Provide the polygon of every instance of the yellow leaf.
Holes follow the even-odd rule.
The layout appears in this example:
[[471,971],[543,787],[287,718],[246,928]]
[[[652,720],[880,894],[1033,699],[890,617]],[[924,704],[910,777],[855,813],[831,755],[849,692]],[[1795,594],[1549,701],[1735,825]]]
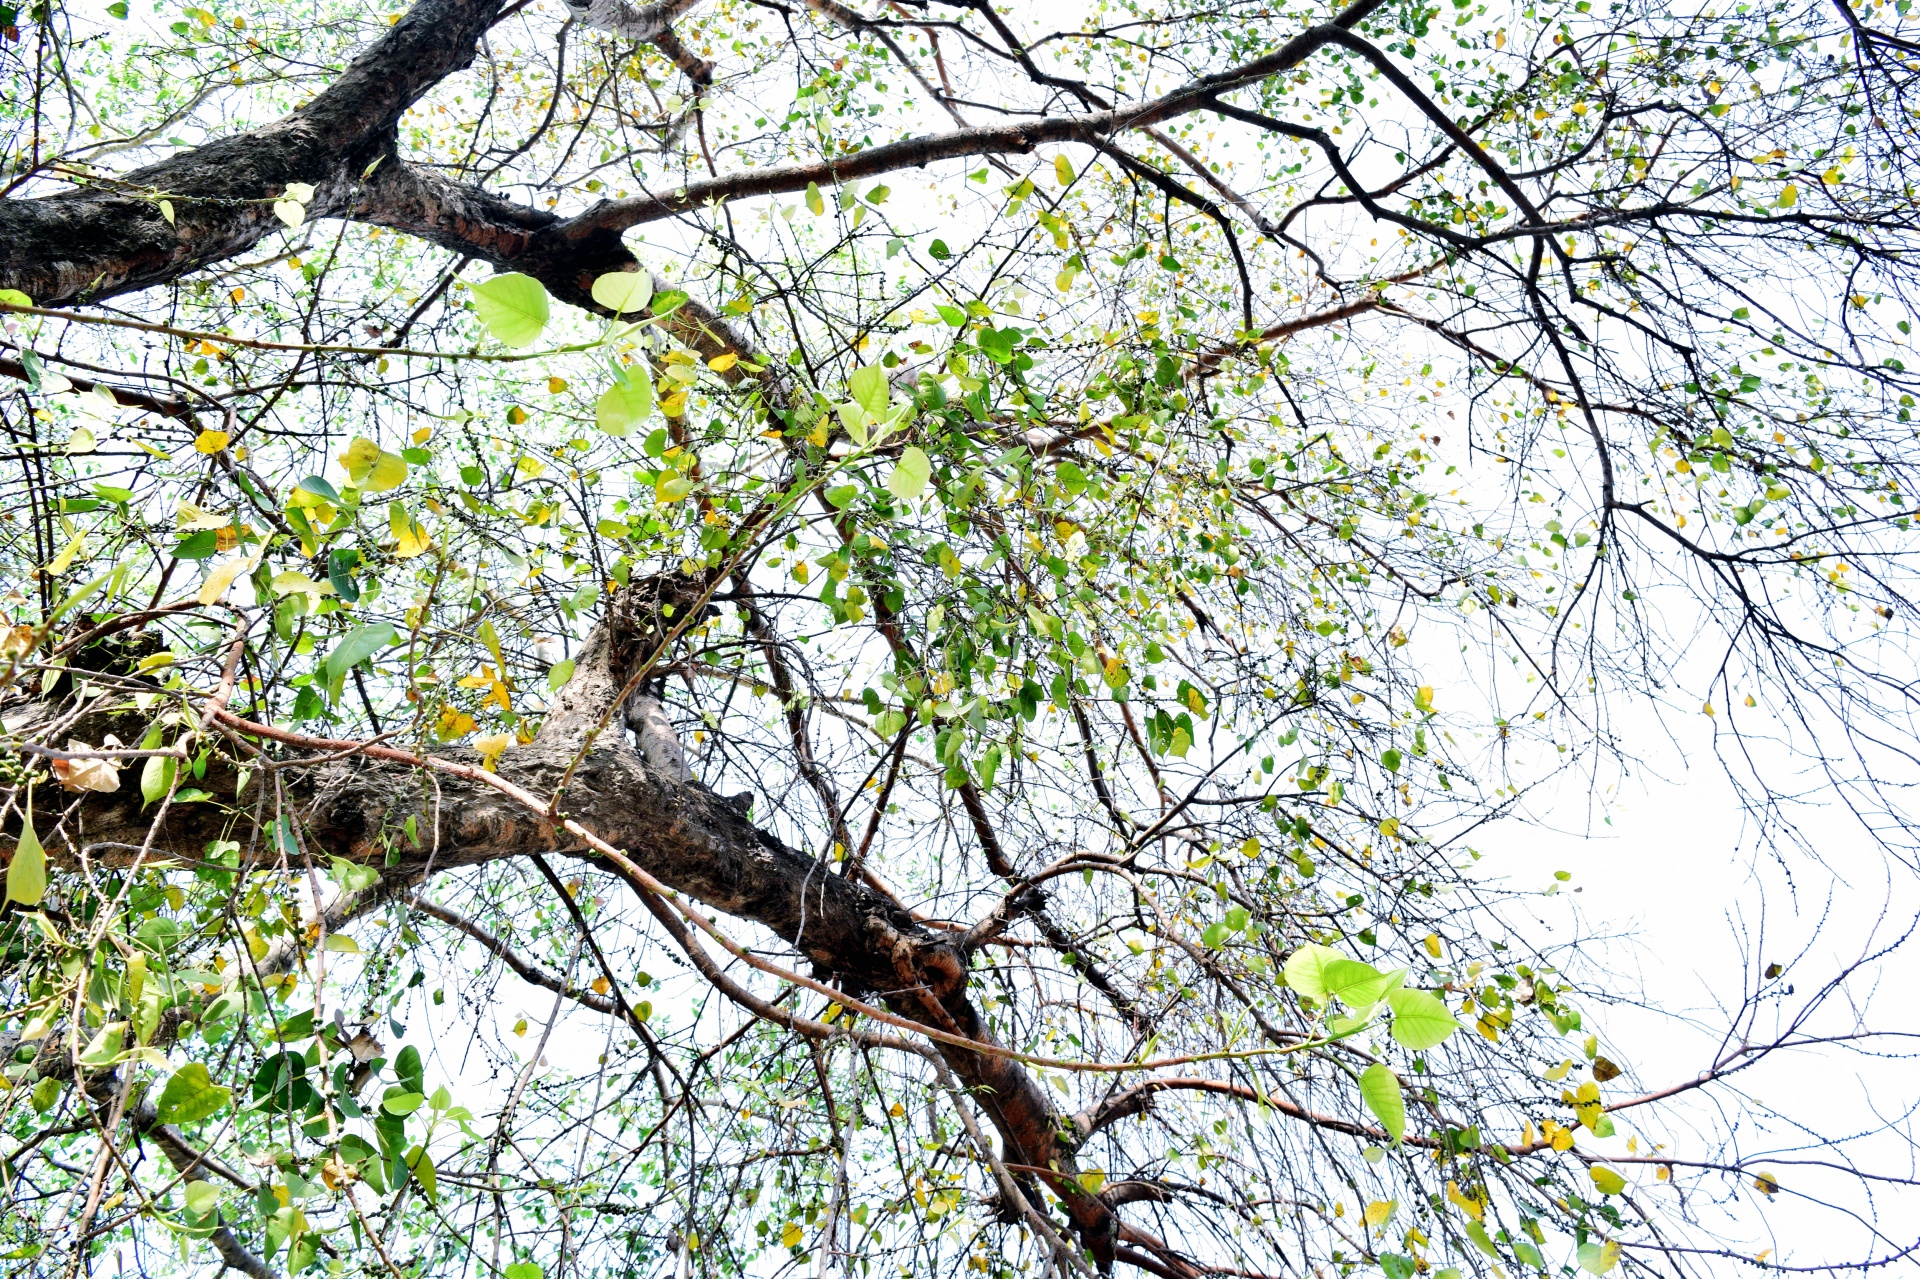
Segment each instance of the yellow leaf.
[[1753,1184],[1754,1188],[1771,1197],[1779,1190],[1780,1186],[1777,1180],[1771,1173],[1762,1172],[1756,1176]]
[[823,197],[817,184],[810,182],[805,192],[805,203],[810,212],[816,216],[823,214],[825,207]]
[[474,731],[477,727],[477,721],[456,706],[443,706],[435,726],[435,734],[443,742],[450,741]]
[[[176,514],[176,521],[179,529],[196,531],[229,527],[233,520],[227,515],[207,511],[191,502],[182,502]],[[296,496],[308,496],[303,493],[296,493]]]
[[379,446],[371,440],[356,436],[347,449],[338,459],[353,483],[358,484],[369,474],[382,452]]
[[481,754],[484,768],[490,772],[494,771],[498,759],[513,742],[512,734],[498,733],[475,739],[473,746]]
[[217,567],[210,573],[198,592],[197,599],[202,606],[211,606],[220,602],[224,597],[234,581],[243,573],[251,569],[254,557],[236,557]]
[[331,583],[319,583],[296,571],[288,570],[276,574],[271,580],[270,586],[276,597],[297,593],[306,595],[309,610],[317,605],[321,597],[336,593]]
[[1441,958],[1442,954],[1441,941],[1437,933],[1429,933],[1422,944],[1430,957],[1437,960]]
[[57,576],[65,572],[84,551],[84,534],[77,534],[46,567],[46,572],[51,576]]
[[1397,1200],[1386,1200],[1367,1203],[1364,1214],[1368,1226],[1378,1228],[1385,1225],[1393,1216],[1397,1205]]
[[1054,163],[1055,176],[1060,185],[1064,187],[1072,183],[1075,178],[1075,171],[1065,153],[1057,154]]
[[[793,1248],[799,1245],[803,1237],[803,1230],[797,1222],[788,1222],[783,1229],[781,1235],[781,1243],[788,1248]],[[810,188],[813,200],[818,201],[817,188]]]
[[590,986],[593,992],[600,995],[607,995],[611,988],[608,979],[603,975],[594,979]]
[[1504,28],[1497,32],[1494,38],[1494,46],[1496,50],[1504,48],[1507,38],[1505,29]]
[[724,372],[733,368],[739,361],[740,357],[738,353],[729,351],[706,362],[709,369],[716,372]]
[[1596,1187],[1605,1195],[1618,1195],[1624,1191],[1626,1184],[1624,1179],[1616,1170],[1603,1166],[1595,1166],[1590,1169],[1590,1176]]
[[1449,1181],[1447,1187],[1447,1199],[1475,1221],[1482,1221],[1485,1209],[1485,1202],[1478,1198],[1470,1198],[1462,1194],[1456,1182]]
[[372,465],[368,474],[366,486],[369,492],[377,493],[387,491],[397,487],[407,479],[408,466],[404,459],[393,453],[382,451]]
[[564,392],[567,388],[567,382],[560,376],[549,377],[547,385],[549,392],[556,395]]
[[194,446],[198,452],[209,455],[217,453],[227,447],[230,437],[227,432],[209,429],[201,431],[195,439]]
[[513,1033],[517,1036],[524,1036],[528,1028],[528,1021],[523,1017],[516,1022],[513,1028]]
[[429,549],[431,540],[423,526],[401,503],[395,502],[390,505],[389,516],[390,528],[396,539],[395,557],[403,560],[419,556]]

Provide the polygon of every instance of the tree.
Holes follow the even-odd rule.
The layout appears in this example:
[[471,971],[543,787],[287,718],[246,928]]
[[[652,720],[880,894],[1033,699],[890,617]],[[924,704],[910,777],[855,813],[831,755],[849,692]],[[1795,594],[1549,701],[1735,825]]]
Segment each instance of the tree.
[[[1693,1078],[1642,1078],[1602,1011],[1630,994],[1609,943],[1549,936],[1525,893],[1475,874],[1475,833],[1559,777],[1617,780],[1673,716],[1701,714],[1783,865],[1819,854],[1803,800],[1856,815],[1895,874],[1913,869],[1914,377],[1916,30],[1907,6],[1757,2],[1723,15],[1652,4],[1099,4],[1056,16],[982,4],[416,0],[409,7],[0,9],[6,508],[4,1041],[8,1257],[37,1273],[78,1274],[115,1252],[141,1272],[392,1274],[1145,1272],[1152,1275],[1720,1273],[1778,1201],[1837,1213],[1776,1246],[1800,1269],[1911,1263],[1909,1111],[1850,1136],[1744,1090],[1756,1066],[1798,1049],[1892,1060],[1904,1036],[1864,1001],[1905,932],[1876,933],[1838,972],[1791,974],[1762,954],[1726,1005],[1726,1044]],[[1747,1132],[1779,1119],[1798,1135],[1756,1154]]]

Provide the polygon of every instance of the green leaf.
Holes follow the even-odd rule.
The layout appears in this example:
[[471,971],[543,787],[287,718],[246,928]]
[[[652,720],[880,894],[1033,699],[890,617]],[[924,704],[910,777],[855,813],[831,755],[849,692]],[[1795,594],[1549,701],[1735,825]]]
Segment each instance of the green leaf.
[[889,388],[884,369],[878,365],[867,365],[855,370],[848,378],[848,389],[854,400],[864,408],[873,419],[878,420],[885,416],[889,407]]
[[885,484],[889,493],[902,500],[912,500],[925,491],[930,477],[931,465],[927,455],[917,446],[907,446]]
[[184,1188],[184,1197],[187,1208],[197,1215],[204,1215],[209,1212],[218,1204],[220,1195],[218,1187],[207,1181],[188,1182]]
[[1360,1077],[1360,1089],[1362,1098],[1368,1108],[1380,1121],[1383,1128],[1396,1145],[1402,1140],[1406,1126],[1406,1111],[1399,1081],[1392,1071],[1384,1064],[1376,1063],[1367,1068]]
[[1610,1241],[1603,1244],[1594,1242],[1582,1243],[1577,1250],[1577,1259],[1581,1268],[1591,1274],[1598,1276],[1606,1274],[1617,1264],[1619,1252],[1618,1244]]
[[576,668],[576,661],[570,658],[554,664],[550,669],[547,676],[550,692],[558,692],[570,679]]
[[422,1146],[415,1145],[406,1153],[406,1163],[424,1190],[430,1202],[437,1201],[437,1177],[435,1167],[430,1157]]
[[1464,1230],[1468,1237],[1483,1254],[1496,1261],[1500,1261],[1500,1255],[1483,1224],[1477,1221],[1471,1221],[1465,1224]]
[[544,287],[532,277],[518,272],[498,274],[472,286],[477,314],[483,325],[498,340],[509,347],[526,347],[539,338],[549,318],[548,298]]
[[857,447],[865,447],[869,438],[868,425],[873,419],[866,409],[856,402],[847,402],[836,406],[836,413],[846,433]]
[[1402,754],[1397,750],[1389,749],[1381,753],[1380,761],[1390,774],[1397,774],[1402,764]]
[[386,1114],[404,1117],[419,1109],[426,1099],[421,1093],[407,1091],[391,1092],[382,1100],[381,1108]]
[[111,1064],[120,1052],[128,1023],[124,1021],[115,1021],[104,1024],[82,1052],[79,1059],[81,1064],[90,1068],[101,1068]]
[[626,437],[634,426],[646,420],[654,409],[655,393],[651,380],[644,366],[636,365],[625,370],[628,384],[613,383],[596,401],[595,418],[597,427],[608,436]]
[[1602,1194],[1611,1196],[1622,1194],[1626,1186],[1625,1179],[1616,1170],[1603,1166],[1597,1165],[1589,1169],[1591,1179]]
[[29,810],[23,822],[15,851],[8,865],[6,877],[6,899],[30,907],[39,904],[44,896],[47,884],[45,854],[34,830]]
[[943,304],[936,304],[935,309],[944,321],[951,327],[960,328],[966,325],[966,313],[959,308]]
[[592,299],[617,314],[637,312],[645,308],[652,297],[653,287],[650,274],[643,270],[613,272],[601,275],[594,280],[591,290]]
[[177,763],[174,758],[153,756],[146,759],[142,767],[141,786],[144,806],[152,804],[165,795],[172,785]]
[[1326,992],[1354,1009],[1370,1008],[1404,981],[1407,970],[1403,968],[1384,975],[1372,966],[1356,960],[1341,958],[1328,964],[1322,972],[1322,979]]
[[544,1279],[544,1271],[540,1265],[530,1262],[518,1262],[507,1266],[502,1270],[503,1279]]
[[309,475],[296,485],[297,490],[313,494],[337,506],[342,500],[336,489],[325,478],[315,475]]
[[817,183],[810,182],[806,189],[804,198],[806,206],[813,215],[818,216],[824,213],[825,207],[822,194]]
[[1286,962],[1283,973],[1287,985],[1298,993],[1317,1001],[1323,1001],[1328,997],[1324,971],[1332,964],[1344,961],[1344,957],[1330,948],[1309,943],[1297,949]]
[[1210,949],[1216,949],[1222,946],[1231,935],[1231,931],[1225,923],[1217,921],[1206,928],[1202,935],[1202,943]]
[[1394,1015],[1391,1035],[1395,1041],[1412,1050],[1423,1051],[1440,1045],[1461,1026],[1440,999],[1429,992],[1409,989],[1399,989],[1390,993],[1387,998]]
[[160,1122],[170,1124],[194,1123],[210,1118],[226,1108],[231,1098],[230,1088],[213,1084],[207,1067],[203,1063],[193,1062],[176,1071],[166,1084],[156,1104],[156,1113]]
[[337,680],[396,639],[396,629],[389,623],[381,622],[359,627],[349,633],[329,655],[325,664],[329,680]]
[[380,872],[374,867],[335,857],[331,861],[330,874],[347,894],[362,892],[372,887],[379,882]]

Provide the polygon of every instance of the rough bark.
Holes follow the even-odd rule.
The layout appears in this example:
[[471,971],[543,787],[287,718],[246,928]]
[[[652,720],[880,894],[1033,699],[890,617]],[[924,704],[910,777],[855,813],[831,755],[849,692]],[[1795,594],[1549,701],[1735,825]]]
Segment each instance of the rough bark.
[[[608,711],[667,631],[653,607],[635,608],[624,598],[582,649],[575,672],[533,743],[506,751],[497,775],[536,795],[563,794],[556,814],[540,814],[480,781],[441,771],[430,782],[417,767],[357,754],[281,773],[285,798],[297,822],[299,848],[289,865],[310,857],[322,869],[332,857],[384,868],[379,900],[438,871],[538,853],[593,859],[598,854],[560,828],[554,817],[572,817],[665,885],[712,910],[768,928],[849,993],[875,996],[898,1015],[986,1045],[994,1039],[968,994],[968,961],[958,936],[929,929],[896,902],[754,826],[737,808],[698,784],[679,784],[648,769]],[[1047,1180],[1066,1202],[1082,1241],[1103,1261],[1110,1260],[1118,1223],[1107,1205],[1075,1181],[1073,1120],[1055,1109],[1033,1075],[1013,1058],[942,1043],[938,1050],[996,1125],[1011,1163],[1057,1171]],[[227,809],[249,810],[260,802],[260,782],[236,797],[232,769],[215,763],[196,784],[224,800],[171,806],[157,824],[129,768],[117,792],[87,794],[62,841],[47,840],[50,856],[71,866],[82,848],[92,862],[126,862],[139,847],[191,864],[211,840],[234,837]],[[110,708],[85,715],[66,732],[96,743],[108,733],[137,741],[146,716]],[[12,707],[8,730],[25,738],[55,713],[48,703]],[[679,599],[678,617],[697,607],[683,589],[650,597]],[[259,865],[277,866],[280,855],[262,838]],[[477,764],[474,752],[453,748],[439,757]],[[417,846],[400,833],[411,816],[421,836]],[[35,808],[53,812],[61,797],[47,793]]]
[[[431,87],[472,60],[478,40],[496,15],[499,0],[419,0],[384,37],[370,45],[329,87],[304,106],[267,126],[219,139],[103,184],[43,198],[0,200],[0,287],[16,288],[44,306],[91,301],[172,281],[200,267],[233,257],[282,227],[271,203],[296,181],[316,188],[309,216],[341,216],[352,207],[366,168],[392,155],[395,126],[406,109]],[[164,197],[175,212],[171,225],[158,206]]]
[[[514,203],[409,162],[396,151],[395,125],[404,111],[433,85],[471,61],[477,41],[498,12],[498,0],[418,0],[401,21],[313,101],[270,125],[219,140],[103,184],[43,198],[0,200],[0,288],[18,289],[46,307],[91,302],[165,283],[243,252],[280,228],[271,203],[294,181],[316,188],[307,214],[384,225],[541,280],[557,298],[596,310],[588,291],[597,274],[638,268],[621,235],[634,226],[684,215],[721,201],[804,190],[811,183],[843,183],[954,158],[1025,153],[1049,143],[1103,144],[1107,138],[1208,107],[1217,96],[1269,78],[1342,38],[1385,0],[1357,0],[1332,20],[1301,31],[1265,56],[1199,79],[1159,98],[1098,111],[952,131],[876,146],[835,160],[732,172],[673,191],[599,203],[569,219]],[[667,3],[636,11],[610,0],[587,7],[605,25],[623,13],[659,26],[690,5]],[[172,203],[173,223],[159,209],[162,197]]]

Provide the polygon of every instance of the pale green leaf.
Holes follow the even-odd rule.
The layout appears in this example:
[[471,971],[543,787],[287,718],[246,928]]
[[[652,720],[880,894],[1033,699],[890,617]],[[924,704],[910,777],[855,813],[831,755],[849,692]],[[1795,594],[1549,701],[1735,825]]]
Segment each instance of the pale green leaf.
[[1459,1023],[1439,998],[1424,990],[1398,989],[1386,996],[1394,1015],[1391,1035],[1395,1041],[1410,1049],[1421,1051],[1435,1047],[1451,1036],[1459,1027]]
[[45,853],[34,829],[30,812],[23,821],[16,849],[8,865],[6,879],[6,899],[29,907],[37,905],[44,896],[47,884]]
[[120,1053],[128,1023],[124,1021],[114,1021],[103,1025],[80,1055],[80,1063],[90,1068],[101,1068],[111,1064]]
[[627,370],[627,386],[615,382],[597,399],[595,411],[596,426],[605,434],[616,437],[626,437],[633,427],[646,420],[652,413],[655,401],[654,387],[644,366],[637,365]]
[[1380,1121],[1385,1132],[1397,1144],[1402,1140],[1406,1127],[1406,1111],[1399,1081],[1392,1071],[1384,1064],[1376,1063],[1367,1068],[1360,1077],[1360,1087],[1362,1098],[1368,1108]]
[[889,387],[884,368],[878,365],[867,365],[855,370],[848,378],[848,389],[854,400],[876,420],[885,416],[889,405]]
[[886,488],[893,496],[904,501],[916,498],[925,491],[931,474],[931,465],[928,456],[917,446],[907,446],[886,483]]
[[549,305],[546,291],[539,281],[522,273],[511,272],[496,275],[473,286],[477,314],[482,323],[497,340],[510,347],[526,347],[539,338],[549,318]]
[[1326,993],[1339,999],[1349,1007],[1357,1010],[1371,1007],[1400,985],[1406,974],[1406,968],[1384,974],[1372,966],[1356,960],[1341,958],[1327,965],[1321,974]]
[[595,278],[591,290],[593,300],[617,314],[636,312],[645,308],[652,297],[653,286],[650,274],[643,270],[610,272]]
[[1317,1001],[1325,1001],[1328,993],[1325,974],[1329,966],[1338,962],[1346,962],[1342,955],[1328,947],[1312,944],[1300,946],[1289,958],[1283,969],[1286,984],[1298,993]]

